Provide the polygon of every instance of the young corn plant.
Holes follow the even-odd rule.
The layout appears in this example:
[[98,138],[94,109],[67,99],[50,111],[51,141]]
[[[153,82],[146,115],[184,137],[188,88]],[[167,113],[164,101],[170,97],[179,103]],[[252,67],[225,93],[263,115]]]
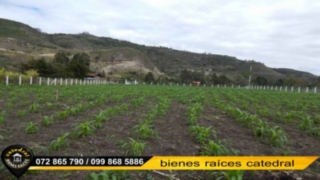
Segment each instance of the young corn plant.
[[314,115],[313,121],[315,125],[320,125],[320,115],[316,115],[315,117]]
[[108,121],[109,119],[109,117],[107,115],[107,111],[103,111],[101,110],[98,115],[93,116],[94,120],[101,121]]
[[27,111],[25,110],[19,110],[17,113],[17,117],[22,118],[27,114]]
[[254,135],[262,140],[263,139],[267,137],[268,133],[268,126],[267,122],[263,121],[264,120],[259,119],[256,124],[254,128]]
[[26,130],[25,130],[27,134],[33,134],[38,132],[38,128],[37,125],[39,125],[33,122],[29,122],[27,125]]
[[154,119],[156,116],[156,112],[154,111],[150,111],[147,116],[147,119],[144,121],[146,121],[150,124],[152,124]]
[[62,120],[68,117],[69,116],[68,111],[64,110],[59,112],[58,111],[57,118],[56,116],[57,120]]
[[313,125],[314,127],[314,122],[312,120],[310,116],[306,116],[308,117],[302,117],[302,121],[299,126],[300,129],[303,130],[308,130],[312,129]]
[[120,102],[123,98],[125,96],[121,95],[117,95],[113,96],[111,100],[114,102]]
[[154,130],[152,130],[152,125],[149,124],[148,121],[145,121],[140,124],[133,127],[133,130],[137,133],[139,134],[140,138],[144,139],[151,138],[156,136],[156,134]]
[[141,156],[146,148],[146,143],[135,140],[131,138],[128,138],[131,140],[128,142],[120,142],[120,146],[122,150],[126,150],[126,155],[139,156]]
[[117,113],[116,108],[114,107],[110,107],[112,108],[108,108],[106,112],[107,115],[111,117],[112,116],[116,115]]
[[315,137],[320,138],[320,127],[311,127],[313,128],[308,130],[308,131],[310,135]]
[[226,179],[227,180],[243,180],[244,176],[244,171],[242,170],[229,170],[231,171],[221,172],[222,176],[219,176]]
[[60,149],[64,146],[67,146],[68,144],[68,142],[66,140],[69,135],[69,133],[65,133],[65,134],[59,137],[55,140],[51,142],[50,146],[49,150],[50,148],[50,151],[55,151]]
[[288,112],[284,114],[284,120],[283,118],[284,123],[291,123],[294,117],[294,112]]
[[44,126],[47,127],[51,125],[51,123],[52,125],[54,121],[54,117],[52,116],[44,116],[42,121]]
[[0,111],[0,124],[4,123],[6,120],[6,111],[2,111],[1,113]]
[[215,143],[214,141],[210,140],[209,139],[208,143],[204,144],[201,149],[200,154],[204,156],[218,156],[229,155],[232,153],[230,153],[231,151],[227,148],[220,142]]
[[93,124],[92,121],[86,121],[88,122],[81,123],[76,126],[74,132],[75,133],[77,137],[84,137],[89,135],[92,134],[95,129],[96,129]]
[[52,109],[54,106],[54,104],[50,102],[47,102],[47,108]]
[[42,103],[44,102],[44,98],[43,97],[39,97],[37,100],[37,102],[41,104]]
[[276,146],[282,147],[283,146],[287,143],[288,139],[286,135],[282,129],[278,126],[274,126],[276,127],[270,128],[268,130],[269,134],[270,138],[269,136],[271,143],[271,145]]
[[[196,125],[195,126],[191,126],[190,129],[191,136],[193,136],[196,140],[197,142],[201,144],[205,144],[208,140],[211,134],[212,134],[212,130],[210,129],[213,127],[203,127]],[[213,134],[216,135],[216,133]]]
[[69,114],[71,116],[73,116],[77,114],[78,114],[79,110],[79,108],[77,107],[71,107],[73,108],[68,107],[66,110],[68,115]]
[[88,180],[130,180],[130,178],[129,174],[125,171],[103,171],[100,173],[96,173],[94,172],[87,174],[85,179]]
[[8,108],[11,108],[15,105],[11,102],[9,102],[7,105]]
[[128,105],[125,103],[121,105],[118,110],[118,113],[121,114],[128,110]]
[[145,104],[145,98],[143,97],[139,97],[141,98],[133,99],[130,103],[131,105],[136,108],[137,107],[143,104],[144,102]]
[[29,107],[29,110],[34,113],[37,113],[39,110],[39,104],[35,103],[33,104]]
[[203,108],[201,104],[200,103],[196,103],[194,104],[189,108],[188,113],[188,117],[189,115],[188,121],[189,125],[196,125],[197,123],[197,117],[203,110]]

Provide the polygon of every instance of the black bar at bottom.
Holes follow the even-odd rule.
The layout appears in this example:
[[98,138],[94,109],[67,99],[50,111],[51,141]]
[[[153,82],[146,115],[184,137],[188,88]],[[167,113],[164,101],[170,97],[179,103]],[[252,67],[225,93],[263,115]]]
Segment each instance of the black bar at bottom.
[[109,156],[35,156],[30,166],[141,166],[143,165],[152,158],[152,156],[136,157],[113,156],[107,157]]

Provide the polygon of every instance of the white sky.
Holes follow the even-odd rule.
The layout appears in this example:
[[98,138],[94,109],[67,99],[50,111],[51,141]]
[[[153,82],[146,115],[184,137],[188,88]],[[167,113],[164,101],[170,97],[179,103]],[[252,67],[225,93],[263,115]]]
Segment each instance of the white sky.
[[0,17],[17,21],[24,23],[48,33],[78,33],[86,31],[94,35],[115,38],[129,41],[140,44],[156,46],[166,46],[176,49],[204,53],[202,52],[234,56],[243,60],[253,60],[261,62],[270,67],[282,67],[311,72],[316,75],[320,75],[320,0],[314,0],[204,0],[97,0],[93,1],[75,0],[57,0],[53,1],[35,0],[0,0]]

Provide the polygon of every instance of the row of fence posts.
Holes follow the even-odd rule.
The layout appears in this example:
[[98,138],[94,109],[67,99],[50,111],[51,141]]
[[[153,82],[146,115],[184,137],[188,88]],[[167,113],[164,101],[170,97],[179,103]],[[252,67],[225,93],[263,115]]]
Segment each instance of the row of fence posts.
[[[234,87],[234,85],[229,86],[232,88],[237,88],[252,89],[265,90],[269,90],[282,91],[288,92],[288,86],[284,86],[284,90],[283,90],[283,86],[251,86],[246,86],[242,87],[239,85],[236,87]],[[306,87],[305,92],[308,93],[309,93],[309,91],[312,91],[314,92],[312,93],[317,93],[317,87],[315,87],[314,86],[313,91],[312,88],[309,90],[309,87]],[[294,93],[295,87],[292,86],[290,91]],[[297,90],[300,94],[301,90],[301,87],[298,87]],[[216,87],[220,88],[220,85],[219,83]],[[201,86],[203,86],[203,87],[207,87],[206,86],[205,84]],[[224,87],[227,88],[227,86],[225,83]],[[189,86],[191,87],[192,85],[190,82]],[[186,84],[182,84],[182,86],[186,86]],[[170,86],[172,86],[172,83],[169,83]],[[211,86],[212,87],[214,87],[213,83]],[[152,85],[153,85],[153,83],[149,83]],[[178,86],[179,84],[177,83],[176,85]],[[164,82],[163,85],[166,85]],[[159,85],[159,83],[156,84]],[[222,88],[223,86],[223,85],[221,86]]]
[[[70,85],[89,85],[93,85],[108,84],[108,81],[104,80],[86,80],[74,79],[66,79],[60,78],[60,82],[59,85],[67,85],[70,83]],[[59,78],[58,79],[56,78],[52,79],[51,83],[50,80],[52,78],[46,78],[46,85],[56,85],[58,84],[57,81]],[[18,85],[22,85],[22,78],[23,77],[19,76],[18,83]],[[10,82],[8,81],[10,80],[9,76],[6,76],[6,85],[9,85]],[[30,77],[29,80],[29,84],[31,85],[36,83],[33,83],[33,77]],[[42,82],[42,77],[38,77],[39,80],[38,84],[40,85],[44,84]],[[71,81],[68,83],[69,80]],[[117,84],[119,83],[117,82],[116,82]]]
[[[70,85],[73,85],[75,82],[75,85],[95,85],[108,84],[108,81],[104,80],[94,80],[96,79],[90,80],[84,80],[74,79],[70,79]],[[272,87],[274,86],[249,86],[251,87],[246,86],[242,87],[239,85],[238,84],[237,88],[253,89],[268,90],[283,91],[283,87],[281,86],[280,85],[278,89],[278,86]],[[46,78],[46,83],[48,86],[53,84],[56,85],[57,85],[57,78],[55,78],[50,82],[50,78]],[[59,85],[64,85],[62,84],[68,85],[68,79],[63,80],[63,78],[60,78],[60,81]],[[9,85],[9,76],[6,76],[6,85]],[[31,86],[33,83],[33,77],[30,77],[29,82]],[[23,77],[19,76],[19,85],[23,84],[22,83],[22,78]],[[312,89],[310,90],[317,94],[317,87],[314,87],[312,91]],[[42,85],[42,77],[39,77],[39,85]],[[284,89],[285,92],[287,92],[289,87],[285,86]],[[308,93],[309,91],[309,87],[306,87],[306,88],[305,92]],[[297,91],[300,93],[301,91],[301,87],[298,87]],[[293,92],[295,88],[293,87],[291,87],[291,92]],[[176,86],[179,86],[179,83],[176,83]],[[231,88],[234,88],[234,85],[231,85]],[[149,85],[153,85],[152,81]],[[190,82],[189,86],[191,87],[192,85]],[[182,84],[182,86],[186,86],[186,84]],[[214,87],[213,83],[210,87]],[[219,88],[220,86],[218,83],[217,87]],[[227,86],[225,83],[224,87],[226,88]],[[170,86],[172,86],[172,83],[169,83]],[[203,86],[204,87],[206,87],[205,83]],[[118,81],[115,83],[118,84]],[[164,82],[163,85],[166,85]],[[145,83],[146,82],[142,83],[145,84]],[[159,83],[156,84],[159,85]]]

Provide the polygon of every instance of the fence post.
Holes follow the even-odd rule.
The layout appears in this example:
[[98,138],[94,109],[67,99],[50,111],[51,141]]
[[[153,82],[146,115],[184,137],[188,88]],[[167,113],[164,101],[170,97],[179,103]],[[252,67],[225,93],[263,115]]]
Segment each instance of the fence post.
[[151,82],[151,85],[153,85],[153,82]]
[[47,78],[47,86],[49,86],[49,84],[50,78]]
[[282,91],[282,85],[280,88],[280,91]]
[[6,79],[6,85],[9,85],[9,76],[7,74]]
[[39,85],[41,85],[42,81],[42,77],[40,77],[39,80]]
[[314,88],[314,93],[317,93],[317,87]]
[[191,83],[189,85],[191,88]]
[[32,85],[32,80],[33,80],[31,75],[30,80],[30,85]]
[[73,79],[71,79],[71,87],[73,84]]
[[292,85],[291,90],[292,93],[294,89],[294,88]]
[[299,86],[298,88],[298,92],[300,93],[300,89],[301,90]]
[[307,94],[309,92],[309,88],[307,86],[306,91]]
[[285,86],[285,92],[287,92],[287,86]]
[[19,76],[19,85],[21,85],[21,76]]
[[68,81],[66,77],[65,81],[65,85],[69,84],[68,83],[67,81]]

